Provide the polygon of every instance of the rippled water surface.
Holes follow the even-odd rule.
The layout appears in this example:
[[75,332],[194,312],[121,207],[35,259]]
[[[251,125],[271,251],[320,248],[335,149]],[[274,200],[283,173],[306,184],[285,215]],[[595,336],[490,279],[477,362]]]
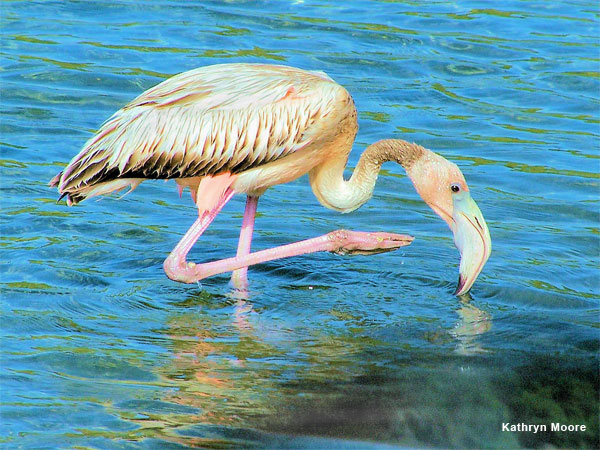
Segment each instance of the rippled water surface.
[[[387,446],[490,447],[598,447],[599,257],[599,27],[596,1],[501,1],[205,2],[161,1],[2,2],[0,9],[2,23],[1,170],[2,244],[1,441],[6,448],[223,448],[236,447],[355,448]],[[412,245],[388,254],[348,257],[318,254],[267,263],[250,269],[250,292],[245,298],[232,290],[225,275],[192,286],[171,282],[163,273],[162,262],[195,218],[196,210],[186,194],[180,200],[174,182],[146,182],[124,199],[107,198],[67,208],[46,185],[109,115],[140,93],[176,73],[205,65],[230,62],[268,62],[324,71],[352,93],[360,113],[360,129],[348,166],[354,167],[363,148],[379,138],[394,137],[419,142],[459,164],[490,227],[494,250],[468,299],[453,297],[459,259],[448,228],[419,198],[400,166],[385,164],[371,202],[347,216],[323,208],[313,196],[306,177],[269,190],[260,200],[254,249],[268,248],[341,228],[408,233],[417,237]],[[234,197],[190,254],[193,260],[206,261],[234,254],[245,200]],[[502,432],[505,423],[585,424],[587,432]]]

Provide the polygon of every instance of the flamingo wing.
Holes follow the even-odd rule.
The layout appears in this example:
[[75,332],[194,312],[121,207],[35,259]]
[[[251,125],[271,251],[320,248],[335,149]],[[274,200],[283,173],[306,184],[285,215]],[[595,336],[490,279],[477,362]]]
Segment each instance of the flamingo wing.
[[63,171],[51,181],[67,199],[69,204],[79,202],[87,197],[106,193],[129,185],[133,188],[145,179],[164,179],[198,177],[226,172],[239,173],[247,169],[279,159],[304,147],[316,139],[324,117],[333,111],[343,88],[321,72],[310,72],[289,67],[252,64],[228,64],[204,67],[179,74],[146,91],[109,118]]

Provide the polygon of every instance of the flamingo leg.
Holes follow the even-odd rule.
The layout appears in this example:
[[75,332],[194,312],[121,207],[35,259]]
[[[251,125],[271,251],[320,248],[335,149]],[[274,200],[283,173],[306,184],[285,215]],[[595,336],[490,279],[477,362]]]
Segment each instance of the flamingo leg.
[[208,227],[223,207],[231,198],[234,194],[233,190],[227,189],[223,194],[220,199],[211,210],[201,212],[198,217],[163,263],[163,267],[168,277],[173,280],[190,283],[196,281],[189,278],[187,274],[189,268],[195,266],[195,263],[187,263],[186,258],[188,253],[198,239]]
[[[237,249],[237,257],[242,257],[250,254],[251,244],[253,233],[258,197],[252,196],[247,196],[245,211]],[[243,267],[233,271],[231,281],[233,286],[238,289],[247,289],[248,285],[247,276],[248,267]]]
[[227,195],[215,208],[198,219],[187,232],[164,263],[165,272],[172,280],[188,283],[192,283],[217,274],[233,271],[252,265],[283,258],[321,251],[327,251],[339,254],[370,254],[390,251],[410,244],[414,238],[410,236],[391,233],[379,232],[372,233],[343,230],[337,230],[318,237],[248,254],[201,264],[190,263],[186,262],[186,255],[199,237],[203,233],[226,202],[234,193]]

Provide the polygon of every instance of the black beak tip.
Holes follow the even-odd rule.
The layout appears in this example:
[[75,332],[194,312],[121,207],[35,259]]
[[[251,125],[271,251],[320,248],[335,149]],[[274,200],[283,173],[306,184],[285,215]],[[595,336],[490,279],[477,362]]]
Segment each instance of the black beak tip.
[[[453,294],[453,295],[457,296],[464,286],[465,282],[465,279],[460,275],[459,274],[458,284],[456,289]],[[466,293],[466,292],[462,294],[461,295],[467,294]]]

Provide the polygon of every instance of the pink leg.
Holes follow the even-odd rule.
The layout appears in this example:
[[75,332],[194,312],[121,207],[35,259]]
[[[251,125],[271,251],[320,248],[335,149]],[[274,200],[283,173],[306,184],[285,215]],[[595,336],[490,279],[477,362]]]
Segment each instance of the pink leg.
[[190,266],[194,267],[195,263],[186,263],[186,258],[188,253],[198,239],[208,227],[223,207],[231,198],[235,194],[230,189],[223,194],[221,199],[211,211],[205,211],[199,215],[199,217],[192,225],[164,262],[163,267],[168,277],[172,280],[191,283],[195,280],[189,280],[184,276],[183,271]]
[[[250,254],[251,244],[254,226],[255,217],[258,201],[258,197],[251,196],[247,196],[245,211],[238,245],[237,254],[238,258]],[[234,287],[238,289],[247,289],[248,285],[247,276],[248,267],[243,267],[233,271],[231,282]]]
[[209,213],[208,221],[202,218],[198,219],[192,226],[164,263],[165,272],[173,280],[190,283],[218,274],[231,271],[252,265],[282,258],[320,251],[328,251],[340,254],[372,254],[393,250],[411,243],[413,239],[411,236],[380,232],[374,233],[339,230],[334,231],[318,237],[241,256],[201,264],[187,263],[185,258],[190,248],[214,218],[225,202]]

